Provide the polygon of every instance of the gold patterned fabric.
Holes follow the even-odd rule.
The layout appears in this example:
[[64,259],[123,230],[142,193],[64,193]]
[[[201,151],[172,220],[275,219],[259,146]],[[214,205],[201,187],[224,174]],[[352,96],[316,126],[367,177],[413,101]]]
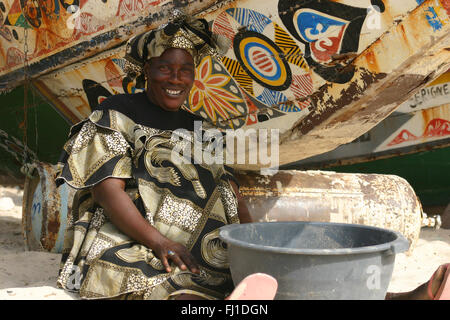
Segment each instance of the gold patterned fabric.
[[[219,239],[218,230],[221,226],[232,223],[239,223],[236,197],[230,183],[231,174],[220,164],[177,163],[172,161],[170,155],[173,150],[185,150],[186,145],[194,144],[194,133],[188,130],[183,139],[174,138],[173,131],[152,128],[137,123],[119,111],[109,109],[94,111],[89,118],[73,127],[68,141],[64,147],[61,172],[57,179],[58,184],[65,182],[78,189],[68,221],[58,282],[59,286],[71,291],[79,292],[81,298],[160,299],[169,299],[181,293],[190,293],[209,299],[222,299],[233,290],[225,244]],[[174,265],[170,273],[166,272],[161,262],[150,249],[132,240],[117,229],[91,197],[90,188],[108,177],[127,179],[126,191],[144,217],[167,238],[182,244],[192,253],[200,267],[200,274],[196,275],[188,271],[182,271]],[[208,142],[202,142],[202,148],[208,148]]]

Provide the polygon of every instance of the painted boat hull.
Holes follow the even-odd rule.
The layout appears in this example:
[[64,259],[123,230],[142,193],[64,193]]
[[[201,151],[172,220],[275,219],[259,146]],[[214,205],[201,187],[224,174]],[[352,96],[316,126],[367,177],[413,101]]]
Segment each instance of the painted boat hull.
[[348,144],[343,145],[332,151],[296,162],[291,165],[300,168],[322,168],[341,165],[349,165],[363,162],[426,151],[436,148],[442,148],[450,146],[450,70],[416,93],[407,101],[403,103],[388,117],[362,136]]
[[[450,39],[450,4],[445,0],[415,1],[366,0],[357,4],[352,0],[330,1],[276,1],[240,0],[236,1],[189,1],[180,3],[184,9],[209,21],[214,31],[230,41],[229,49],[221,60],[206,58],[197,69],[198,86],[194,86],[185,106],[219,128],[236,130],[241,129],[246,133],[260,129],[273,130],[278,139],[271,142],[279,147],[279,158],[267,164],[258,153],[259,145],[246,145],[246,160],[242,161],[233,153],[235,167],[246,170],[286,164],[321,154],[354,140],[371,129],[390,114],[416,91],[450,67],[450,54],[447,49]],[[108,8],[94,6],[92,1],[75,1],[76,11],[63,0],[37,6],[29,0],[4,0],[1,46],[3,59],[0,63],[0,87],[6,90],[24,81],[24,74],[70,124],[74,124],[87,116],[99,101],[112,94],[137,91],[122,72],[124,42],[134,34],[155,28],[167,20],[169,11],[178,3],[170,1],[143,2],[136,0],[108,0]],[[33,18],[29,15],[31,11],[39,13]]]
[[[171,9],[178,5],[210,22],[213,32],[220,34],[229,41],[229,49],[221,59],[204,58],[196,70],[197,82],[184,106],[221,130],[243,130],[237,138],[264,128],[278,138],[269,144],[276,147],[278,158],[268,163],[257,154],[261,144],[246,144],[244,161],[240,161],[238,153],[232,155],[232,164],[236,169],[249,170],[276,167],[325,153],[354,140],[375,127],[415,93],[450,68],[450,2],[446,0],[406,0],[324,1],[282,0],[262,2],[258,0],[216,1],[173,1],[109,0],[104,4],[88,0],[66,1],[3,0],[0,5],[2,16],[0,28],[0,90],[7,91],[29,82],[58,112],[67,123],[74,124],[86,117],[99,102],[113,94],[137,92],[123,72],[124,43],[134,34],[153,29],[166,22]],[[55,224],[50,225],[43,219],[34,221],[41,226],[40,232],[33,233],[47,250],[56,248]],[[30,212],[37,203],[32,200],[40,183],[52,180],[41,178],[25,191],[29,194],[24,210],[25,224],[31,225]],[[27,141],[29,126],[27,120],[24,125]]]

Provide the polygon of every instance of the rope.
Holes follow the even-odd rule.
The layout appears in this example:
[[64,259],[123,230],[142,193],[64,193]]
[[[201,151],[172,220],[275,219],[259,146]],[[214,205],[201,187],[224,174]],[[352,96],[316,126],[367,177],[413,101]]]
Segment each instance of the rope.
[[24,116],[23,125],[23,143],[24,147],[23,152],[23,158],[22,160],[23,164],[26,164],[26,147],[28,144],[28,136],[27,132],[28,128],[28,89],[29,83],[28,48],[28,28],[24,27],[24,69],[23,67],[24,72],[24,97],[23,112]]
[[[29,109],[28,93],[30,90],[30,77],[28,57],[28,28],[25,27],[24,32],[24,65],[23,69],[24,73],[24,95],[23,112],[24,116],[23,125],[23,147],[22,162],[22,166],[20,170],[23,174],[27,176],[32,177],[32,173],[33,169],[32,164],[27,162],[35,160],[33,154],[26,152],[29,150],[28,145],[28,107]],[[33,93],[32,105],[36,107],[34,94]],[[36,108],[35,110],[35,122],[37,121]],[[37,147],[37,139],[36,141],[36,149]]]

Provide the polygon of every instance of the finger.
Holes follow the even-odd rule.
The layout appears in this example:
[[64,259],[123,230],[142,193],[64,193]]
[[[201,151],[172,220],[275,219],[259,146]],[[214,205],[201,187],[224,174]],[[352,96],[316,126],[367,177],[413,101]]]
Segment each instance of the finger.
[[187,270],[187,268],[185,264],[184,264],[182,259],[180,258],[178,254],[177,254],[169,256],[169,257],[182,271]]
[[191,272],[198,274],[200,271],[199,272],[199,267],[195,260],[195,258],[188,252],[182,256],[182,259],[187,266]]
[[166,270],[166,272],[171,272],[171,268],[169,263],[166,257],[166,256],[163,255],[161,259],[161,261]]

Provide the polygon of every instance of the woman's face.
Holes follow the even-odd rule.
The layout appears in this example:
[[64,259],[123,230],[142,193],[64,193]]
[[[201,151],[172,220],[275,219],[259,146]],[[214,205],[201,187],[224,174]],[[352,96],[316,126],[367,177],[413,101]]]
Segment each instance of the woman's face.
[[186,50],[175,48],[171,48],[164,51],[164,53],[159,57],[152,58],[145,64],[144,69],[147,79],[147,88],[146,92],[149,99],[151,101],[165,110],[170,111],[177,111],[187,98],[194,82],[195,74],[195,65],[192,57]]

